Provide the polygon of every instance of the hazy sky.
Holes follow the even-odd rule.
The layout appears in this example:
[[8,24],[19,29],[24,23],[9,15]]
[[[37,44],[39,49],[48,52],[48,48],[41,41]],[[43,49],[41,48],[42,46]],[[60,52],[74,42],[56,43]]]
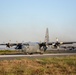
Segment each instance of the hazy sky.
[[60,41],[76,41],[76,0],[0,0],[0,42],[9,42],[7,41],[11,40],[11,42],[15,42],[16,41],[20,42],[25,41],[25,42],[28,41],[44,41],[44,40],[46,29],[47,28],[49,29],[49,33],[50,41],[55,41],[56,37],[58,37]]

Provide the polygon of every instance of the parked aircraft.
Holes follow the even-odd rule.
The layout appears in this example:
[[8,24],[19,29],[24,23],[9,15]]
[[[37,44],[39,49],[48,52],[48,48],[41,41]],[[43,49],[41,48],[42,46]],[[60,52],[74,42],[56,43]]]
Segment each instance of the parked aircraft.
[[46,29],[45,42],[41,42],[29,43],[30,42],[24,43],[12,43],[0,44],[1,45],[5,45],[10,48],[10,47],[15,46],[16,46],[15,49],[21,49],[23,51],[32,53],[33,52],[43,52],[44,51],[45,52],[50,44],[52,48],[56,48],[57,49],[61,46],[59,45],[67,44],[71,44],[76,43],[76,42],[59,42],[57,38],[56,37],[56,42],[49,42],[49,39],[48,28]]
[[51,45],[52,48],[58,49],[61,45],[66,44],[71,44],[76,43],[76,42],[60,42],[59,43],[58,38],[56,42],[47,42],[49,43],[43,42],[32,42],[28,43],[30,42],[24,43],[12,43],[0,44],[1,45],[5,45],[10,48],[10,47],[15,46],[16,46],[15,49],[17,49],[21,50],[26,53],[41,53],[45,52],[50,45]]

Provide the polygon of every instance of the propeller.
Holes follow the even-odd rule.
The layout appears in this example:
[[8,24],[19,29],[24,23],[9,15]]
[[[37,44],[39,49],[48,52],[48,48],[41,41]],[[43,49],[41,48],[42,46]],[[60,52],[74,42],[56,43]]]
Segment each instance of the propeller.
[[10,48],[11,46],[10,42],[12,41],[10,39],[8,43],[6,43],[6,47]]
[[18,43],[18,41],[16,41],[16,45],[15,49],[22,49],[22,43]]
[[56,42],[53,42],[52,45],[54,48],[59,48],[60,44],[59,40],[57,39],[59,38],[56,38]]
[[46,42],[41,42],[43,43],[39,43],[39,47],[40,51],[42,48],[44,51],[45,52],[47,48]]
[[25,46],[23,45],[30,45],[28,43],[24,43],[24,41],[21,42],[23,43],[18,43],[18,41],[15,49],[21,49]]
[[9,47],[10,49],[10,43],[8,43],[7,42],[6,47]]
[[55,46],[53,47],[59,49],[60,45],[64,43],[63,42],[59,42],[59,40],[60,39],[56,38],[56,42],[52,42],[54,43],[51,45]]

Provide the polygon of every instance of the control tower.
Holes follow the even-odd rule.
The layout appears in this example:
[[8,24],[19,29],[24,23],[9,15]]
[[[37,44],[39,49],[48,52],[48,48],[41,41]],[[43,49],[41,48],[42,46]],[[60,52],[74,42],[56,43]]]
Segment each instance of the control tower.
[[47,27],[46,29],[45,40],[46,43],[50,42],[49,41],[49,32]]

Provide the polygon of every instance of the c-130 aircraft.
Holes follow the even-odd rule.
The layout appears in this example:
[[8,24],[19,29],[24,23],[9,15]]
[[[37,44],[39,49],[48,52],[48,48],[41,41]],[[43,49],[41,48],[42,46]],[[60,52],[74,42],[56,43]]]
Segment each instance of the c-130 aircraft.
[[71,44],[76,43],[76,42],[59,42],[57,38],[56,37],[56,42],[49,42],[49,37],[48,28],[46,29],[45,42],[41,42],[29,43],[30,42],[24,43],[12,43],[0,44],[1,45],[6,45],[6,47],[11,48],[9,47],[16,46],[15,49],[21,50],[22,51],[26,53],[26,54],[29,53],[42,53],[46,51],[49,45],[51,45],[52,48],[56,48],[56,49],[60,47],[60,45],[67,44]]

